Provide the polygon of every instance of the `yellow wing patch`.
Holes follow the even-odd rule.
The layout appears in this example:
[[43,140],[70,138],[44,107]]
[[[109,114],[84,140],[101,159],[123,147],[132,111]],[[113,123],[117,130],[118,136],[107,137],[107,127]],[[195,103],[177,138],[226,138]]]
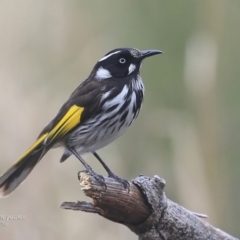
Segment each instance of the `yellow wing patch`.
[[83,107],[78,107],[80,106],[73,105],[68,111],[54,128],[48,133],[47,140],[49,139],[51,143],[55,138],[61,137],[65,135],[70,131],[76,126],[80,123],[81,116],[84,109]]
[[35,149],[44,141],[48,134],[47,133],[43,135],[39,138],[37,140],[22,156],[16,161],[13,163],[16,164],[22,160],[20,159],[23,159],[25,157]]
[[46,133],[39,137],[33,145],[13,164],[17,164],[19,162],[38,147],[41,144],[46,141],[46,145],[52,147],[51,143],[53,143],[56,138],[62,137],[68,133],[71,130],[78,124],[80,123],[81,116],[84,109],[83,107],[78,107],[80,106],[73,105],[58,123],[50,132]]

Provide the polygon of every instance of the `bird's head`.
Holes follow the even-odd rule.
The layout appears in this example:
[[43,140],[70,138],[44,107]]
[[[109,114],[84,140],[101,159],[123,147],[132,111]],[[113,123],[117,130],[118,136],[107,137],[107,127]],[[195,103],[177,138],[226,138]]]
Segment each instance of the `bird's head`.
[[162,52],[163,51],[155,50],[146,50],[140,51],[134,48],[119,48],[113,50],[109,52],[97,62],[93,70],[91,75],[94,75],[95,78],[100,81],[106,79],[114,77],[115,78],[120,78],[125,77],[131,74],[138,74],[141,64],[142,60],[146,58],[157,54],[161,54]]

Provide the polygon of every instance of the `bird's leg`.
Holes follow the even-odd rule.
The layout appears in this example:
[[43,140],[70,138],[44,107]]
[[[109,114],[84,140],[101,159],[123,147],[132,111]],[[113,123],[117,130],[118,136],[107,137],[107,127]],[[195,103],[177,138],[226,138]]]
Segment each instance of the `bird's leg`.
[[127,189],[129,193],[129,191],[130,185],[128,181],[119,177],[120,176],[115,175],[106,164],[96,152],[92,152],[93,154],[98,160],[107,172],[109,177],[115,179],[115,180],[123,185],[125,189]]
[[101,175],[100,175],[93,171],[93,170],[84,160],[73,147],[68,147],[68,150],[81,162],[89,173],[102,185],[104,185],[105,189],[107,188],[106,184],[105,183],[104,177]]

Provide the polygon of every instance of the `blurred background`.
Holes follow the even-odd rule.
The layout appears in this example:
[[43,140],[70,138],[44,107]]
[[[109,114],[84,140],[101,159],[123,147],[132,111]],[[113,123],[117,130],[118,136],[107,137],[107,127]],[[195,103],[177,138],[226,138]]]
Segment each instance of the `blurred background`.
[[[167,180],[166,194],[172,200],[193,211],[208,214],[210,223],[236,237],[240,237],[240,191],[239,187],[240,181],[240,59],[240,0],[164,1],[112,0],[92,1],[62,0],[2,0],[0,4],[0,131],[0,173],[4,172],[33,142],[44,126],[50,121],[73,90],[87,77],[95,63],[106,53],[116,47],[135,47],[141,49],[155,48],[164,51],[163,55],[146,60],[142,69],[142,75],[146,88],[144,105],[137,120],[125,135],[99,153],[115,173],[130,180],[141,174],[151,177],[156,174]],[[58,207],[63,201],[92,200],[86,198],[80,189],[76,173],[84,167],[73,157],[62,164],[58,163],[62,153],[61,148],[49,152],[28,177],[24,184],[7,198],[0,200],[0,215],[23,215],[24,221],[8,221],[6,227],[0,227],[0,239],[23,239],[27,240],[54,239],[62,240],[69,239],[138,239],[127,227],[113,223],[93,214],[63,210]],[[89,154],[84,157],[97,172],[106,175],[99,163]]]

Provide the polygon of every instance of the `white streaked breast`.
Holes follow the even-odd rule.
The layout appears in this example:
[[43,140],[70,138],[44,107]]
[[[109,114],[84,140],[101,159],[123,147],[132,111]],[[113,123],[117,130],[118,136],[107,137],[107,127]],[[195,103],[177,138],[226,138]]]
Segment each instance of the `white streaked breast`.
[[138,91],[141,90],[143,93],[145,89],[143,84],[142,79],[140,75],[138,75],[136,80],[134,81],[132,81],[132,88]]
[[125,98],[129,90],[128,86],[126,85],[125,85],[122,90],[117,96],[110,100],[105,102],[103,106],[104,109],[107,109],[117,104],[121,105],[125,102]]

